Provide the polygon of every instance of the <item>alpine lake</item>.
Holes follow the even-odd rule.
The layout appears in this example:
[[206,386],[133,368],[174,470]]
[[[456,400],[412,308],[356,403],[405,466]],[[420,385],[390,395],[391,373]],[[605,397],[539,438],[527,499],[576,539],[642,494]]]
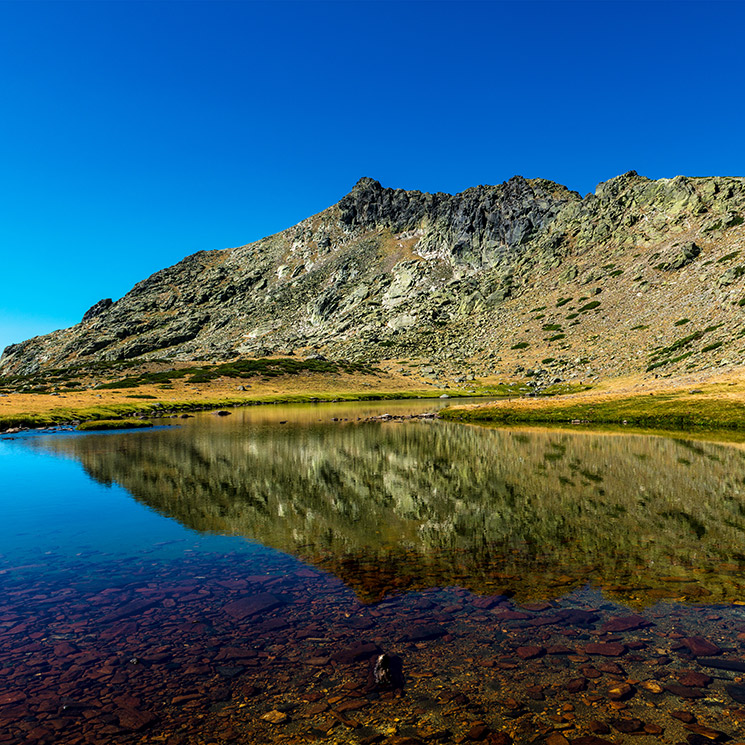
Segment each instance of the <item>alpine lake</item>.
[[745,446],[734,435],[592,431],[586,428],[495,428],[450,423],[420,416],[445,403],[429,401],[252,407],[165,421],[151,430],[104,433],[42,432],[0,437],[0,743],[221,745],[228,743],[545,743],[554,744],[745,742]]

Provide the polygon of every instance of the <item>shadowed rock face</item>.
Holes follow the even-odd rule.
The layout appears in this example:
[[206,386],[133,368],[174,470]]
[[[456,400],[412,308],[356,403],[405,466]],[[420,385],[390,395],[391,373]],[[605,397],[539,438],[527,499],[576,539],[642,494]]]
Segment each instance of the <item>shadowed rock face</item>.
[[[455,195],[388,189],[365,177],[336,205],[280,233],[243,247],[196,253],[142,281],[117,302],[100,301],[74,327],[8,347],[0,360],[0,374],[30,374],[42,368],[137,358],[216,359],[263,355],[295,348],[312,349],[347,359],[427,358],[439,373],[472,363],[478,373],[510,374],[515,340],[529,342],[519,358],[532,367],[549,356],[559,377],[571,374],[576,354],[588,359],[599,373],[643,370],[656,345],[670,346],[679,330],[672,324],[683,316],[702,327],[711,326],[711,309],[716,307],[722,353],[739,354],[740,299],[745,295],[745,180],[736,178],[677,178],[652,181],[630,172],[602,184],[585,198],[551,181],[515,177],[498,186],[478,186]],[[601,303],[591,313],[571,316],[585,298],[602,293]],[[710,366],[712,360],[695,347],[684,365]]]
[[496,430],[428,422],[332,425],[314,422],[279,425],[248,419],[242,424],[238,411],[228,422],[212,418],[181,429],[146,433],[29,440],[28,444],[75,457],[97,482],[120,484],[141,502],[195,530],[239,535],[297,556],[336,574],[366,601],[404,590],[457,585],[485,594],[506,593],[522,598],[554,598],[588,582],[631,604],[648,603],[666,597],[713,603],[742,598],[745,530],[745,454],[741,447],[657,437],[579,434],[556,431]]

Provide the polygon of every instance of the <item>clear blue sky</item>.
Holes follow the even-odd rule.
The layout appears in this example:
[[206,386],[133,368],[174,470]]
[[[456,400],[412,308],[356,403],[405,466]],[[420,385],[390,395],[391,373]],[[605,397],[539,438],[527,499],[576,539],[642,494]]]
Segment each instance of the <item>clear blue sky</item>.
[[100,297],[120,298],[135,282],[195,251],[241,245],[291,225],[339,200],[363,174],[390,186],[452,193],[480,183],[499,183],[515,174],[556,180],[585,194],[601,181],[631,169],[653,178],[677,175],[745,175],[744,4],[724,2],[511,2],[68,2],[0,2],[0,259],[0,346],[75,323]]

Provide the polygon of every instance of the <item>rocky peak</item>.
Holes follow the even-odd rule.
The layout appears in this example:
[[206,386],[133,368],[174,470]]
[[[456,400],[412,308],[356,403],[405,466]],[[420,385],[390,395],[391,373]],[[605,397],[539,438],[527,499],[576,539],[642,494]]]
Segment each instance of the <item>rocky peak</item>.
[[[606,355],[619,367],[643,364],[650,344],[674,345],[680,329],[672,323],[683,318],[702,329],[715,328],[713,313],[739,325],[745,295],[745,178],[680,178],[651,180],[631,171],[606,182],[584,198],[554,181],[516,176],[499,185],[478,185],[455,195],[386,188],[370,177],[362,178],[338,204],[277,234],[235,249],[199,252],[143,280],[115,304],[109,298],[95,304],[77,326],[10,346],[0,361],[0,374],[28,374],[40,368],[132,359],[214,360],[271,353],[298,348],[352,359],[421,358],[436,360],[510,357],[518,349],[525,363]],[[639,351],[632,357],[609,353],[615,338],[624,350],[632,337]],[[662,328],[649,314],[672,318],[657,335],[644,336],[647,328]]]
[[105,298],[96,303],[83,314],[82,321],[84,323],[98,316],[110,308],[113,303],[112,298]]

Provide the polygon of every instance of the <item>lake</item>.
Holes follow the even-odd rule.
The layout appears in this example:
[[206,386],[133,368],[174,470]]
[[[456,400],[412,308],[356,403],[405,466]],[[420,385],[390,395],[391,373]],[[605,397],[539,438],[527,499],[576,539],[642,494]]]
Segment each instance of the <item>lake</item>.
[[442,402],[400,402],[253,407],[166,421],[171,425],[138,432],[33,434],[0,437],[0,591],[0,743],[349,743],[533,743],[589,745],[630,742],[696,743],[745,740],[745,449],[744,444],[683,435],[650,435],[563,429],[477,427],[417,417]]

